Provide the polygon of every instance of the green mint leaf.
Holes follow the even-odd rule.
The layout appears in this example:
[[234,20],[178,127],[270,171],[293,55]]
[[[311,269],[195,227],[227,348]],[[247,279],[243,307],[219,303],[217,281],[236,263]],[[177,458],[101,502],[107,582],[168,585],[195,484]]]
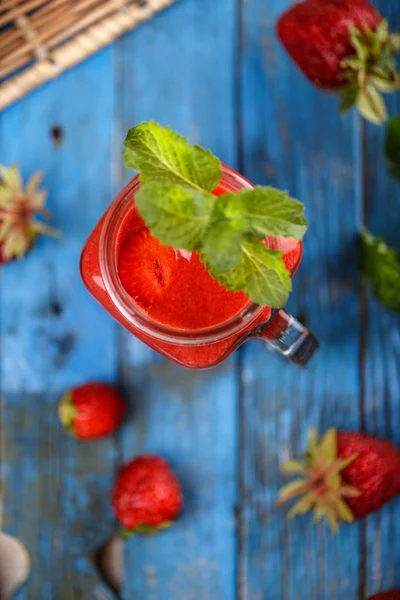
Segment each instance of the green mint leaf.
[[361,233],[362,265],[362,271],[366,279],[370,285],[373,293],[378,300],[389,309],[400,314],[400,253],[388,247],[382,240],[371,235],[367,230]]
[[241,258],[236,267],[223,273],[216,273],[206,261],[206,265],[212,275],[229,290],[238,291],[244,291],[251,300],[258,304],[279,308],[285,305],[288,295],[292,288],[290,274],[286,269],[282,259],[282,252],[268,249],[258,240],[244,240],[240,246],[241,252]]
[[148,182],[141,186],[135,197],[136,206],[144,219],[152,234],[165,244],[178,249],[186,249],[192,251],[200,249],[204,235],[210,223],[216,198],[210,193],[182,187],[173,183],[165,183],[165,184]]
[[230,224],[225,221],[217,221],[210,226],[207,230],[204,238],[201,250],[201,258],[216,275],[232,269],[236,267],[241,259],[242,253],[241,244],[243,240],[243,233],[232,228]]
[[190,146],[185,138],[169,129],[151,121],[134,127],[129,130],[124,143],[125,148],[124,153],[125,165],[140,172],[141,183],[148,181],[163,183],[175,183],[199,190],[212,191],[220,181],[222,172],[220,162],[212,153],[199,146]]
[[236,221],[237,227],[259,237],[273,236],[292,237],[298,240],[302,239],[307,229],[307,222],[304,216],[304,205],[288,196],[287,193],[270,187],[258,187],[250,190],[244,189],[236,193],[223,196],[224,215],[228,220]]
[[386,155],[389,161],[389,173],[395,178],[400,180],[400,116],[396,116],[389,121],[387,132],[385,149]]

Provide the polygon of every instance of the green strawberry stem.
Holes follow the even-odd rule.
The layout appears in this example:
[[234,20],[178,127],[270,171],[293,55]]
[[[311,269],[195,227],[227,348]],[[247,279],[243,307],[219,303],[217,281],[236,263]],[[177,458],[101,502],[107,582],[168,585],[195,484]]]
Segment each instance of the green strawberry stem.
[[58,410],[59,418],[61,423],[67,432],[74,433],[74,421],[77,415],[77,409],[75,405],[72,401],[71,393],[67,392],[61,399]]
[[18,168],[14,165],[8,168],[0,165],[0,243],[4,260],[23,257],[33,245],[37,235],[49,235],[53,237],[59,237],[59,232],[41,221],[34,218],[38,215],[46,220],[50,216],[44,205],[47,194],[39,186],[42,176],[40,172],[33,175],[25,188]]
[[152,536],[157,534],[171,527],[173,522],[167,520],[166,522],[153,526],[142,523],[138,524],[135,528],[131,529],[127,528],[119,528],[118,532],[118,536],[122,539],[130,539],[133,535],[137,534],[147,536]]
[[288,519],[298,515],[302,515],[311,510],[314,514],[314,521],[319,522],[323,517],[327,520],[333,532],[338,531],[338,521],[354,522],[354,516],[345,500],[346,497],[356,497],[360,494],[355,488],[344,483],[340,473],[356,459],[356,455],[343,459],[338,458],[337,437],[337,431],[331,427],[319,443],[316,429],[311,429],[309,439],[308,447],[303,459],[298,461],[291,459],[282,465],[282,471],[287,475],[300,475],[281,489],[278,502],[279,506],[300,495],[301,497],[288,513]]
[[345,60],[341,63],[345,71],[344,76],[348,83],[341,92],[340,99],[340,109],[343,114],[356,105],[362,117],[375,124],[380,125],[386,121],[388,116],[386,106],[382,94],[395,92],[400,89],[400,75],[397,69],[396,55],[400,50],[400,35],[389,33],[388,22],[383,19],[374,32],[367,27],[363,32],[353,26],[350,27],[350,42],[356,53]]

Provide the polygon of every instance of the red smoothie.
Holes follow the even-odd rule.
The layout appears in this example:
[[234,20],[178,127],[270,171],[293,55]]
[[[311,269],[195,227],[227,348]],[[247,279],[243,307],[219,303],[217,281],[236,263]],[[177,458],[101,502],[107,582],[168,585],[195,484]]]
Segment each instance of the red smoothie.
[[[222,361],[260,326],[270,320],[272,311],[270,307],[256,307],[243,293],[229,292],[208,274],[197,253],[173,250],[152,237],[134,205],[132,194],[138,186],[138,181],[134,179],[120,195],[100,222],[88,240],[82,255],[81,270],[84,283],[99,302],[121,323],[144,342],[181,365],[192,368],[205,368],[214,366]],[[117,208],[122,201],[127,205],[122,215],[114,226],[113,247],[103,254],[115,265],[114,282],[121,295],[125,297],[125,306],[130,303],[129,314],[120,307],[118,299],[105,283],[105,274],[101,267],[101,248],[111,243],[104,240],[103,230],[107,225],[108,214]],[[302,252],[302,243],[294,240],[279,238],[269,238],[264,242],[268,247],[283,250],[285,265],[293,274],[300,264]],[[213,193],[218,196],[245,187],[253,187],[241,177],[238,184],[232,185],[232,181],[223,182]],[[271,320],[271,335],[277,328]],[[227,169],[231,177],[237,174]],[[226,336],[222,331],[227,323]],[[163,328],[168,329],[168,334],[163,333]],[[215,328],[220,330],[213,336]]]

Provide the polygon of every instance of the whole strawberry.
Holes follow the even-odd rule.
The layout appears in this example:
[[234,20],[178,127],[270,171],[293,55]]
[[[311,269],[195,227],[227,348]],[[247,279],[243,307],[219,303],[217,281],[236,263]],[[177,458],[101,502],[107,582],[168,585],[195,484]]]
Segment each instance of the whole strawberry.
[[81,439],[94,439],[111,435],[121,424],[126,413],[126,405],[125,401],[114,387],[106,383],[90,382],[74,388],[62,397],[59,407],[59,417],[62,424],[70,433]]
[[369,598],[368,600],[400,600],[400,590],[391,590],[393,591],[382,592],[375,595]]
[[305,0],[294,5],[278,19],[277,34],[288,53],[307,78],[318,88],[330,91],[339,91],[341,95],[341,113],[345,112],[355,105],[365,118],[377,124],[384,122],[387,117],[386,107],[380,92],[392,92],[398,90],[400,79],[397,69],[395,54],[400,50],[400,35],[389,34],[388,23],[368,0]]
[[35,219],[37,214],[47,219],[48,213],[44,207],[46,193],[38,187],[42,177],[41,173],[35,173],[24,189],[20,173],[16,166],[6,167],[0,165],[0,263],[7,263],[14,259],[23,257],[32,246],[37,236],[42,235],[58,235],[57,231],[49,227],[42,221]]
[[124,536],[128,536],[134,533],[139,533],[147,535],[151,535],[168,527],[177,517],[182,507],[183,498],[179,482],[166,461],[159,457],[149,455],[136,458],[122,467],[118,475],[113,494],[113,507],[116,517],[125,529]]
[[300,476],[281,490],[279,500],[281,504],[298,495],[303,496],[288,513],[289,517],[313,510],[316,523],[322,518],[326,518],[332,529],[337,531],[338,521],[353,522],[379,509],[400,492],[400,453],[390,441],[351,431],[338,431],[332,428],[327,431],[321,442],[318,442],[318,435],[315,429],[311,429],[308,448],[303,461],[290,460],[281,467],[286,474],[296,474]]

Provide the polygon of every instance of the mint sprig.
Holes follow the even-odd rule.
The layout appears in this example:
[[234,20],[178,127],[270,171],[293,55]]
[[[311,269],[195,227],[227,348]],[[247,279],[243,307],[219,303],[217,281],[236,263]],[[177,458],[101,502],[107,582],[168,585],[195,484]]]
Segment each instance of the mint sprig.
[[362,272],[368,282],[375,297],[385,306],[396,313],[400,314],[400,252],[388,247],[384,241],[374,236],[366,230],[361,233],[361,240]]
[[124,156],[126,165],[139,171],[142,186],[135,196],[136,205],[152,234],[165,244],[177,249],[184,249],[198,252],[210,274],[229,290],[243,291],[256,303],[278,308],[284,305],[291,290],[291,277],[283,262],[282,252],[266,248],[262,241],[268,236],[292,237],[300,241],[306,232],[307,226],[301,203],[289,197],[287,193],[270,187],[258,187],[216,197],[211,193],[220,181],[222,174],[220,161],[210,152],[198,146],[190,146],[182,136],[153,122],[148,122],[132,128],[126,137]]
[[400,36],[389,32],[388,20],[382,20],[374,32],[366,26],[361,29],[351,25],[349,30],[350,36],[350,43],[355,53],[342,61],[342,66],[347,83],[340,95],[340,110],[343,115],[355,105],[363,117],[373,123],[379,125],[386,121],[388,116],[385,102],[382,93],[392,93],[400,90],[400,75],[397,69],[396,55],[400,50]]
[[267,236],[275,236],[292,237],[300,241],[307,230],[307,222],[304,216],[304,205],[288,196],[287,192],[270,187],[257,186],[253,189],[244,189],[234,194],[230,194],[223,197],[224,207],[223,211],[226,218],[237,222],[237,225],[244,229],[249,233],[263,238]]

